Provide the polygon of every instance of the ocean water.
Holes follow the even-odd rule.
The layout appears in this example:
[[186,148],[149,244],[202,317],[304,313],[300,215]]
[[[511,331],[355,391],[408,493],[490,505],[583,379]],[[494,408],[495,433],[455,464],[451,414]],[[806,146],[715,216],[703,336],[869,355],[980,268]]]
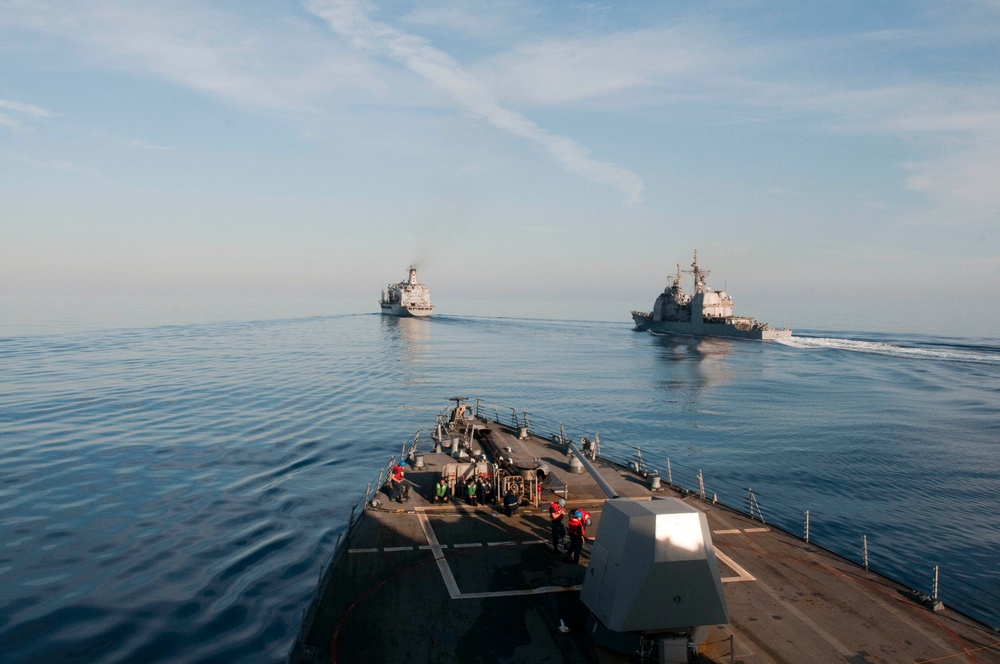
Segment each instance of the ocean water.
[[419,426],[428,431],[450,396],[481,397],[504,418],[512,406],[536,421],[562,422],[573,435],[598,435],[605,455],[631,459],[639,448],[645,464],[696,490],[700,470],[707,493],[736,506],[754,497],[766,521],[801,535],[808,510],[811,540],[860,560],[866,536],[870,563],[930,594],[935,566],[939,566],[941,599],[997,626],[1000,605],[1000,341],[801,330],[783,343],[672,339],[634,332],[630,323],[439,315],[427,321],[358,314],[232,322],[215,320],[113,327],[50,326],[7,328],[0,337],[0,639],[4,662],[281,662],[292,644],[321,569],[367,483]]

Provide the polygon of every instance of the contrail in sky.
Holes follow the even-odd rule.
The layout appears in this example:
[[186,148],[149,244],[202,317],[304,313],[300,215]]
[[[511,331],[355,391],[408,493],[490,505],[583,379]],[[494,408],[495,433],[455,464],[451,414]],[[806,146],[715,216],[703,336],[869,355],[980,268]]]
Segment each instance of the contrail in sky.
[[459,105],[496,127],[541,145],[567,169],[591,181],[617,189],[624,194],[626,205],[641,201],[644,186],[642,180],[632,171],[610,163],[592,159],[584,148],[569,138],[549,133],[519,112],[507,109],[500,105],[492,91],[447,54],[434,47],[425,39],[398,30],[384,23],[372,20],[358,4],[334,0],[311,0],[307,5],[310,11],[326,21],[333,31],[346,39],[355,47],[399,62],[451,96]]

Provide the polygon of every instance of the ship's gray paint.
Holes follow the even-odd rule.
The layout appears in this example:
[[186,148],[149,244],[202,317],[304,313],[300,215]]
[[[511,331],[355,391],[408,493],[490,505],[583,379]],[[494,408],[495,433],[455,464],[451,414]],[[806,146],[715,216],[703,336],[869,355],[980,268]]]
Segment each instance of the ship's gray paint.
[[[700,269],[695,251],[692,269],[682,271],[678,264],[676,278],[656,299],[651,312],[631,311],[637,329],[660,334],[677,334],[697,336],[713,336],[765,340],[791,336],[791,329],[775,329],[752,318],[733,315],[732,297],[724,291],[716,291],[706,285],[705,280],[710,271]],[[681,273],[692,274],[694,278],[694,294],[689,296],[684,293],[680,283]]]

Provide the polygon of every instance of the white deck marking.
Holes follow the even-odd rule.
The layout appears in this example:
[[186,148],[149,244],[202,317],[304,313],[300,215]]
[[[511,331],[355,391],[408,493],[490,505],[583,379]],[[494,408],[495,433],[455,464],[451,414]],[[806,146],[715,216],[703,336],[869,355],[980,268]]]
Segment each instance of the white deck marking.
[[746,533],[769,532],[770,532],[770,528],[748,528],[743,530]]
[[716,548],[715,551],[716,557],[723,561],[723,562],[740,576],[733,577],[724,577],[720,579],[723,582],[756,581],[755,577],[751,575],[743,568],[730,558]]
[[729,530],[719,530],[713,531],[713,534],[719,535],[730,534],[739,534],[741,531],[738,529],[731,529]]
[[[452,599],[465,599],[510,596],[530,595],[581,589],[581,585],[565,587],[549,586],[526,590],[479,593],[462,593],[459,589],[456,581],[444,556],[444,551],[449,546],[438,544],[429,522],[424,514],[420,512],[419,517],[427,538],[435,543],[416,547],[420,550],[432,551],[446,586]],[[723,583],[732,582],[757,581],[754,577],[734,561],[716,548],[716,556],[739,575],[734,577],[724,577],[720,579]],[[348,549],[350,554],[371,553],[379,553],[381,549],[375,548]],[[402,546],[398,547],[385,547],[382,552],[397,552],[414,550],[413,546]],[[486,542],[487,547],[519,545],[516,541]],[[481,548],[483,543],[460,543],[451,545],[454,548]],[[520,542],[520,544],[548,544],[543,540]]]
[[434,532],[425,513],[421,512],[416,513],[423,530],[428,543],[433,547],[433,554],[442,577],[451,598],[455,599],[461,596],[459,589],[446,559]]
[[[429,545],[421,545],[419,549],[432,551],[437,565],[449,594],[452,599],[479,599],[497,597],[524,596],[558,592],[577,591],[582,590],[582,585],[566,586],[548,586],[531,589],[474,593],[462,593],[443,552],[449,545],[441,545],[438,541],[426,513],[418,509],[417,515]],[[715,553],[720,560],[738,574],[738,576],[721,578],[722,582],[756,581],[756,579],[737,563],[716,548]],[[483,543],[460,543],[450,545],[454,548],[481,548]],[[519,544],[513,541],[486,542],[486,547],[497,546],[509,546]],[[545,540],[524,541],[522,544],[547,544]],[[395,547],[384,551],[401,550],[412,550],[412,547]],[[377,548],[372,550],[353,550],[350,552],[378,552]]]
[[[565,587],[555,586],[548,586],[525,590],[486,592],[482,593],[469,593],[463,594],[459,589],[453,574],[444,555],[443,550],[447,545],[442,546],[438,541],[429,520],[423,511],[418,511],[417,515],[446,587],[452,599],[477,599],[499,597],[533,595],[557,592],[576,591],[581,590],[581,585]],[[483,544],[453,544],[453,548],[466,547],[481,547]]]
[[849,648],[807,616],[790,602],[782,598],[780,594],[771,588],[765,582],[758,581],[758,587],[766,594],[813,630],[813,632],[838,651],[844,658],[850,658],[856,655],[856,651]]

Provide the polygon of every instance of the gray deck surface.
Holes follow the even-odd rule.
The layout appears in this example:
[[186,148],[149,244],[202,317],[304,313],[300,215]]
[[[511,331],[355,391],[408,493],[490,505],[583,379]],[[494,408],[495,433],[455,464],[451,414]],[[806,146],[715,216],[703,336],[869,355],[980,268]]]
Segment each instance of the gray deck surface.
[[[293,653],[293,661],[340,662],[490,662],[628,662],[627,657],[590,647],[585,627],[586,609],[579,600],[589,544],[579,565],[566,563],[550,549],[547,504],[559,496],[546,492],[539,507],[523,507],[510,519],[491,506],[432,505],[428,500],[449,456],[428,453],[425,470],[407,468],[411,500],[400,505],[383,498],[381,509],[369,509],[333,574],[307,638]],[[1000,634],[948,609],[934,613],[913,600],[905,588],[856,565],[728,509],[690,496],[682,498],[708,515],[730,614],[730,624],[711,627],[708,641],[699,651],[699,662],[786,663],[967,662],[1000,664]],[[598,533],[604,495],[589,475],[571,474],[560,446],[532,438],[529,443],[569,488],[569,507],[584,506],[595,518],[587,536]],[[598,461],[602,474],[624,498],[649,499],[654,495],[640,477]],[[658,495],[680,496],[665,487]]]

